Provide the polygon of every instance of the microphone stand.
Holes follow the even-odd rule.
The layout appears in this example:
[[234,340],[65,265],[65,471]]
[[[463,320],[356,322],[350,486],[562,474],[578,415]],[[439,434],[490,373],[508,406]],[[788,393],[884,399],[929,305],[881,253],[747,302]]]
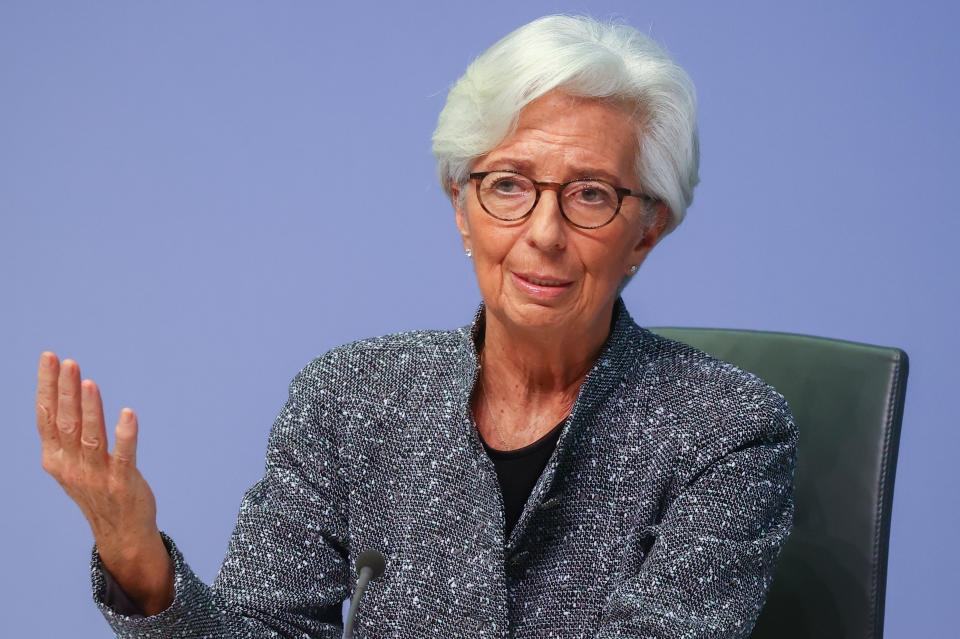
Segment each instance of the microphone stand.
[[367,550],[359,554],[355,563],[358,574],[356,586],[349,610],[346,618],[343,639],[352,639],[355,620],[360,601],[370,581],[375,580],[381,576],[385,569],[386,561],[383,555],[375,550]]

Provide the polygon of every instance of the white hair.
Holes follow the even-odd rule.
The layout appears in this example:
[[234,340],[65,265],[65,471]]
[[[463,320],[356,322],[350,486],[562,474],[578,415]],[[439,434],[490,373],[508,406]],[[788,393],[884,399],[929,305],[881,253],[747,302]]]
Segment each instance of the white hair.
[[491,151],[516,128],[521,110],[532,101],[555,88],[580,97],[609,99],[628,105],[637,127],[638,156],[635,165],[641,190],[668,205],[670,216],[660,238],[670,232],[682,221],[698,181],[699,150],[695,90],[689,75],[653,40],[626,24],[606,23],[584,16],[551,15],[532,21],[502,38],[473,61],[450,91],[433,135],[433,150],[442,187],[452,199],[451,183],[465,185],[473,162]]

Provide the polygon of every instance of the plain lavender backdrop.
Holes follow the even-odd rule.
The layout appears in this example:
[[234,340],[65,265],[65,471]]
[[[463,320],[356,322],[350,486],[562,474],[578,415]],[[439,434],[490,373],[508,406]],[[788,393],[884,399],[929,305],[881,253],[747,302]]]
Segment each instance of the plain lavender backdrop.
[[108,637],[110,631],[91,601],[88,566],[92,537],[81,512],[41,468],[33,405],[36,361],[44,348],[74,359],[103,389],[110,434],[121,407],[133,406],[141,420],[139,464],[158,497],[160,526],[175,538],[194,570],[209,583],[220,565],[243,492],[261,475],[267,435],[294,374],[315,355],[352,339],[413,328],[450,328],[469,323],[479,298],[469,261],[462,254],[451,211],[435,179],[429,139],[447,90],[474,57],[508,31],[546,12],[580,12],[623,18],[664,44],[689,71],[699,88],[703,178],[686,222],[655,250],[624,297],[640,324],[736,327],[801,332],[905,348],[912,360],[895,496],[887,605],[887,637],[943,636],[957,627],[957,452],[960,442],[955,418],[958,300],[956,173],[958,89],[955,3],[839,3],[544,2],[322,3],[204,2],[6,2],[0,5],[0,377],[8,445],[2,466],[3,636]]

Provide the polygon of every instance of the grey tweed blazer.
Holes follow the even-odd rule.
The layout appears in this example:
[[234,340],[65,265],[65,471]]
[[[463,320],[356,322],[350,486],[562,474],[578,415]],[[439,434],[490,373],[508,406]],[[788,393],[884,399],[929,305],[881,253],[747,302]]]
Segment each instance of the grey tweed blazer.
[[91,564],[94,599],[118,638],[341,637],[340,606],[354,586],[353,559],[364,549],[377,549],[388,558],[384,577],[371,584],[359,609],[357,638],[663,638],[748,637],[763,604],[781,547],[792,526],[794,469],[797,432],[784,398],[757,376],[637,326],[618,299],[609,338],[583,384],[552,455],[509,539],[504,539],[504,512],[496,472],[480,441],[467,404],[477,377],[477,339],[484,327],[482,304],[472,325],[454,331],[419,331],[368,339],[336,348],[308,363],[291,381],[288,400],[270,430],[264,477],[245,493],[223,564],[211,587],[198,580],[169,536],[162,535],[175,564],[175,600],[157,616],[127,617],[103,603],[104,570],[94,546]]

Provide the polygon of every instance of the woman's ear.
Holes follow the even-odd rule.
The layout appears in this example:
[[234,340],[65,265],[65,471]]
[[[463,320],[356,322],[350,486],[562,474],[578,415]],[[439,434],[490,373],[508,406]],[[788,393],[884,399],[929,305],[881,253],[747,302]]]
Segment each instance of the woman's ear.
[[631,265],[639,266],[644,260],[649,252],[657,242],[667,224],[670,214],[669,209],[665,203],[661,201],[657,201],[654,206],[653,217],[654,219],[648,224],[639,240],[633,248],[631,252]]
[[462,185],[451,181],[451,197],[455,212],[456,223],[462,237],[464,250],[471,248],[470,241],[470,233],[468,220],[465,208],[465,203],[461,197],[461,189]]

